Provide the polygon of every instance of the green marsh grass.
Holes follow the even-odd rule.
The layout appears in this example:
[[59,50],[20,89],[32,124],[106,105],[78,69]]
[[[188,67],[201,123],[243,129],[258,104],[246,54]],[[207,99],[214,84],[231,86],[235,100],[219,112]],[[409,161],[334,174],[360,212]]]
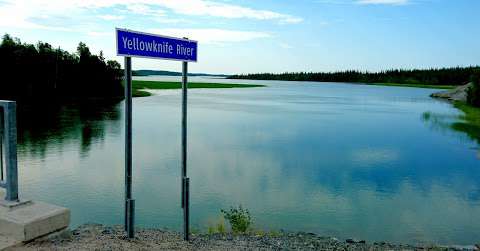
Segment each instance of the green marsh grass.
[[[148,81],[132,80],[132,93],[133,97],[143,97],[152,95],[148,90],[170,89],[181,89],[181,82],[153,81]],[[265,87],[265,85],[249,84],[224,83],[208,83],[192,82],[188,82],[188,89],[205,88],[246,88],[261,87]]]

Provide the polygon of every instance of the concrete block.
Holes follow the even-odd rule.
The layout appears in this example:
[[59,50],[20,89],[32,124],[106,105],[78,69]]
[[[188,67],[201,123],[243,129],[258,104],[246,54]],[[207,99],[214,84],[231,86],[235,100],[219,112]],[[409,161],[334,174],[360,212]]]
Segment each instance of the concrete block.
[[16,240],[10,237],[0,235],[0,250],[6,250],[7,248],[11,248],[20,246],[24,243],[22,241]]
[[70,213],[69,209],[46,203],[37,201],[30,201],[26,203],[20,203],[16,206],[2,206],[0,202],[0,235],[22,241],[27,241],[64,229],[68,227],[70,220]]

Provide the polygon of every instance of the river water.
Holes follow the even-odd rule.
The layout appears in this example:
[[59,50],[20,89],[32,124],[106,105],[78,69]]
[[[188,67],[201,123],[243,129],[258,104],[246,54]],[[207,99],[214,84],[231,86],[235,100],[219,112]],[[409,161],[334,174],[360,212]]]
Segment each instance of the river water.
[[[447,103],[429,98],[432,89],[373,86],[349,84],[209,79],[196,77],[191,81],[262,83],[268,86],[263,88],[227,89],[193,89],[189,91],[188,124],[188,174],[191,180],[191,222],[194,229],[206,231],[207,227],[219,221],[220,210],[239,205],[249,209],[256,229],[304,231],[342,238],[352,237],[369,241],[385,240],[394,242],[456,244],[472,244],[480,240],[480,174],[479,141],[462,128],[461,112]],[[65,206],[72,210],[72,227],[85,223],[123,224],[124,166],[124,128],[123,103],[107,104],[93,102],[89,104],[46,105],[42,110],[27,107],[19,115],[19,143],[18,150],[21,196]],[[157,90],[154,96],[133,99],[133,182],[138,226],[180,230],[182,225],[180,202],[180,142],[181,102],[180,90]],[[142,79],[180,79],[168,77],[138,77]]]

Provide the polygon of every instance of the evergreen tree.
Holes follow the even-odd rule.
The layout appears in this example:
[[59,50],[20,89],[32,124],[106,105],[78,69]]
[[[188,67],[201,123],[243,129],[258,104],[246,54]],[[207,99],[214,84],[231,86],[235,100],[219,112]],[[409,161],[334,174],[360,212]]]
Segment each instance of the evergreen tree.
[[371,83],[382,83],[438,85],[462,85],[468,83],[471,75],[480,68],[480,67],[461,67],[437,69],[415,70],[392,70],[377,72],[344,71],[336,72],[326,72],[328,73],[316,72],[282,73],[278,74],[266,73],[239,75],[230,76],[231,79],[245,79],[268,80],[304,81],[333,82],[348,82]]
[[105,61],[102,51],[99,56],[93,55],[85,43],[79,42],[76,54],[72,54],[59,48],[54,50],[50,44],[43,42],[39,42],[35,45],[23,43],[17,38],[13,38],[5,33],[0,44],[0,69],[3,79],[0,83],[0,98],[5,99],[21,100],[25,101],[39,99],[46,101],[62,99],[81,99],[98,98],[102,99],[123,98],[123,88],[121,83],[122,73],[119,62],[114,61]]
[[480,107],[480,70],[479,70],[472,74],[471,81],[473,84],[473,86],[468,89],[467,98],[467,103],[473,106]]

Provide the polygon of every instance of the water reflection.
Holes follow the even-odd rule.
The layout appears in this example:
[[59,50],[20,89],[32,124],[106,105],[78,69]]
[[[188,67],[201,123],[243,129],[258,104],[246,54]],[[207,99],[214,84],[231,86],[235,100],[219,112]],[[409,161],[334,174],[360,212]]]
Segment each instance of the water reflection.
[[118,102],[94,102],[88,103],[84,103],[59,104],[53,103],[47,103],[39,105],[25,104],[19,104],[17,120],[18,130],[18,149],[20,154],[27,153],[39,158],[44,158],[48,151],[54,150],[58,152],[62,152],[62,146],[72,143],[78,143],[81,156],[85,157],[88,153],[93,142],[103,142],[106,131],[113,134],[119,134],[121,123],[112,126],[111,122],[120,122],[121,113]]

